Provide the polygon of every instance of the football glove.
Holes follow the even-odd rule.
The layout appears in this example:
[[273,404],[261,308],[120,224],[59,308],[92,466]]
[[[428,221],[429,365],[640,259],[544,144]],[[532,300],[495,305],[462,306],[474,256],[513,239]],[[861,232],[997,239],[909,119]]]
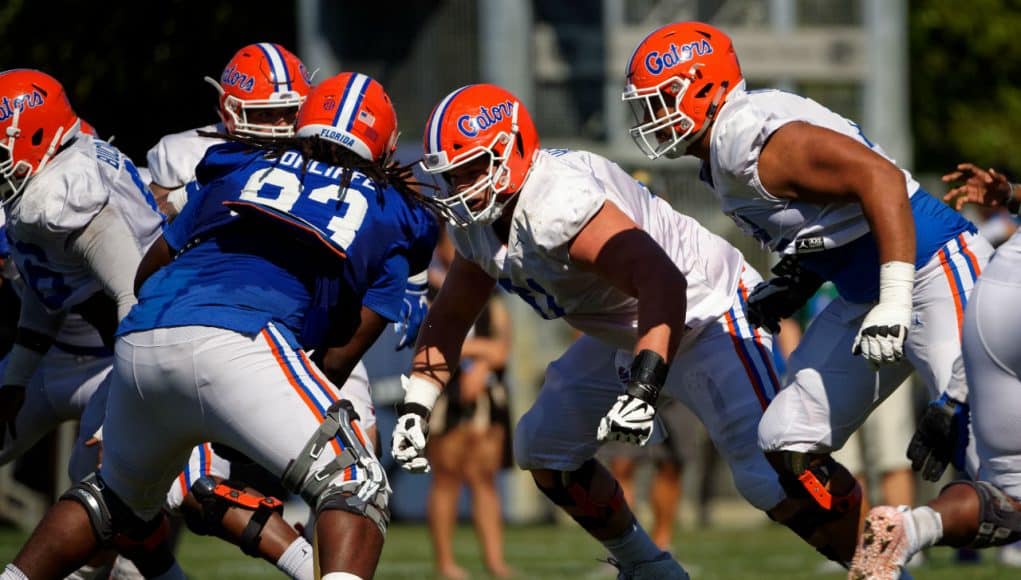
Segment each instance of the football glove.
[[912,462],[912,469],[920,472],[923,478],[930,481],[938,481],[948,465],[952,463],[958,470],[964,470],[966,451],[969,439],[969,426],[970,416],[968,404],[957,400],[944,393],[940,398],[930,403],[921,417],[916,431],[910,442],[907,455]]
[[802,268],[796,256],[785,256],[772,270],[776,277],[758,284],[749,295],[747,302],[747,316],[749,323],[757,327],[765,328],[775,335],[780,331],[779,321],[791,316],[806,303],[824,282],[820,276]]
[[655,405],[669,370],[668,366],[660,356],[651,350],[642,350],[635,358],[630,369],[629,380],[625,393],[619,396],[606,414],[600,421],[597,431],[597,440],[601,442],[608,441],[619,441],[644,446],[651,437],[655,416]]
[[879,301],[866,316],[854,341],[852,353],[863,357],[876,365],[900,361],[904,354],[904,346],[911,320],[912,308],[912,295],[915,269],[913,264],[902,262],[887,262],[882,265],[880,271],[880,288]]
[[427,298],[428,282],[427,270],[408,278],[399,320],[394,323],[394,331],[400,337],[395,350],[400,350],[414,345],[422,323],[428,310],[428,302]]
[[399,416],[392,440],[392,453],[394,458],[403,469],[415,473],[426,473],[430,471],[430,465],[428,459],[424,456],[428,433],[428,411],[424,406],[412,403],[398,405]]

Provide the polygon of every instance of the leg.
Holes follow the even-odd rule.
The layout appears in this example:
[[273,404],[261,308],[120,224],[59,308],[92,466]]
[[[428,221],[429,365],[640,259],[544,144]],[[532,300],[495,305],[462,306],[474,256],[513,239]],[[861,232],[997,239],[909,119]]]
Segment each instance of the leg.
[[431,465],[433,478],[428,500],[427,515],[437,571],[443,577],[454,579],[467,578],[467,572],[456,563],[453,547],[453,537],[457,521],[457,508],[466,460],[467,426],[456,425],[441,434],[430,438],[428,452]]
[[765,412],[759,427],[759,443],[779,475],[789,500],[770,512],[771,517],[787,525],[826,556],[845,565],[850,562],[863,519],[860,487],[850,472],[830,457],[829,453],[842,447],[853,432],[863,423],[869,412],[902,383],[911,370],[907,364],[885,366],[876,372],[862,358],[851,355],[851,345],[860,320],[868,305],[853,305],[837,299],[819,314],[807,331],[804,339],[789,361],[790,384],[779,393]]
[[[302,352],[290,346],[284,333],[271,325],[253,339],[227,332],[208,343],[195,360],[206,386],[200,391],[209,427],[209,439],[223,442],[282,477],[285,488],[300,492],[318,514],[315,537],[318,543],[317,562],[321,573],[345,572],[371,578],[379,556],[388,519],[389,485],[378,461],[369,450],[349,402],[338,402],[336,389]],[[249,385],[244,399],[240,404],[236,395],[236,384]],[[221,363],[228,355],[239,363],[228,368]],[[276,427],[283,423],[290,427],[284,431]]]
[[671,549],[674,525],[677,518],[677,510],[682,498],[682,469],[681,464],[675,461],[667,460],[657,464],[650,492],[650,503],[653,509],[654,523],[652,537],[658,546],[665,550]]
[[501,461],[505,432],[502,425],[491,425],[484,431],[475,433],[469,450],[474,456],[467,465],[466,479],[471,492],[474,524],[482,546],[484,563],[489,573],[498,578],[509,577],[513,574],[504,557],[503,548],[503,528],[501,502],[497,487],[497,475]]
[[625,502],[619,484],[593,457],[597,449],[596,432],[599,421],[625,386],[619,382],[615,365],[616,349],[584,335],[572,344],[563,356],[548,367],[544,385],[534,405],[520,420],[514,435],[514,456],[519,465],[530,472],[540,490],[610,551],[623,574],[648,574],[652,577],[686,578],[687,574],[668,554],[659,550],[636,520]]

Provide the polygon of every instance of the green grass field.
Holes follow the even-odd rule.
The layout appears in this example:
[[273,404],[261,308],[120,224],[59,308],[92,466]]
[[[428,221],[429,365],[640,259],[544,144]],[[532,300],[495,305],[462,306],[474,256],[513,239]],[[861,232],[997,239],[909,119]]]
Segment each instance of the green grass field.
[[[837,573],[824,574],[817,571],[821,559],[791,534],[777,525],[768,524],[755,529],[718,529],[682,532],[675,543],[675,552],[695,579],[839,579],[847,576]],[[572,526],[511,526],[506,533],[507,558],[523,579],[563,579],[580,580],[609,577],[606,566],[596,560],[604,555],[597,544]],[[186,535],[179,552],[183,567],[191,578],[198,580],[221,580],[281,577],[279,573],[267,564],[243,556],[236,548],[212,539]],[[416,579],[432,577],[430,546],[426,528],[416,525],[397,525],[392,527],[377,575],[378,579]],[[984,553],[982,564],[963,566],[953,565],[949,549],[932,550],[928,563],[912,572],[917,580],[945,580],[1015,578],[1021,577],[1021,569],[1006,568],[995,563],[995,553]],[[456,545],[460,562],[477,578],[487,578],[480,560],[478,547],[470,527],[462,526],[457,532]],[[0,562],[9,562],[25,537],[24,533],[8,528],[0,528]]]

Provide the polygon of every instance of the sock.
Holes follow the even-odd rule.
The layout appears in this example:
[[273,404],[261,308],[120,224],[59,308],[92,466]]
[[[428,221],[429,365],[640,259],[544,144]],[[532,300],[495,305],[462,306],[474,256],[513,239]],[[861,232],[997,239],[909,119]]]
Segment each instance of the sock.
[[333,572],[322,576],[322,580],[363,580],[362,578],[356,575],[350,573],[344,572]]
[[153,580],[186,580],[186,577],[178,562],[175,561],[171,567],[163,573],[153,578]]
[[603,546],[623,565],[632,565],[642,562],[652,560],[664,553],[651,539],[646,532],[637,522],[633,522],[631,529],[621,537],[602,541]]
[[0,574],[0,580],[29,580],[29,578],[17,567],[13,564],[8,564],[5,568],[2,574]]
[[930,507],[926,506],[911,509],[910,516],[914,519],[918,544],[917,549],[919,550],[932,546],[942,538],[943,534],[943,529],[941,515]]
[[281,571],[290,577],[296,580],[313,580],[314,576],[313,563],[313,551],[312,547],[304,537],[299,536],[292,542],[281,556],[276,563],[276,567]]

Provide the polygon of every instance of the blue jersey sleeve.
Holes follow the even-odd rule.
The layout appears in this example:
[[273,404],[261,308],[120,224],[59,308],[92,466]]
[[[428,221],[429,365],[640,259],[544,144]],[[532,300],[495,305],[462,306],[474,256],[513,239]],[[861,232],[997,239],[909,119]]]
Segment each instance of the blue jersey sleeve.
[[391,322],[397,321],[400,316],[408,277],[412,274],[406,256],[399,252],[395,252],[387,258],[379,275],[377,275],[366,292],[362,301],[363,305]]
[[249,161],[264,156],[265,152],[242,143],[234,142],[226,142],[211,146],[207,151],[196,167],[195,180],[200,184],[207,184],[228,174]]

